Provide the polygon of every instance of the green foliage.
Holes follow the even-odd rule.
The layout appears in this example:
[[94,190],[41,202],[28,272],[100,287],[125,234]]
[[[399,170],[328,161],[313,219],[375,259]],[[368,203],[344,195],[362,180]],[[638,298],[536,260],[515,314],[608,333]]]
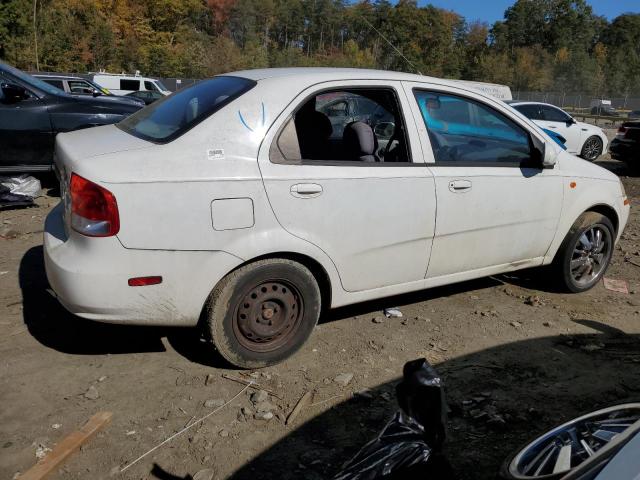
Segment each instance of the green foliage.
[[516,90],[539,90],[578,91],[604,94],[640,93],[640,14],[623,14],[610,22],[593,14],[587,0],[517,0],[505,12],[504,19],[491,26],[478,22],[470,23],[454,12],[409,0],[364,0],[356,2],[348,0],[38,0],[34,31],[33,0],[1,0],[0,5],[0,58],[22,69],[36,70],[35,36],[38,46],[38,61],[41,70],[75,72],[98,71],[140,71],[148,75],[197,78],[240,69],[289,66],[336,66],[418,71],[427,75],[504,83]]

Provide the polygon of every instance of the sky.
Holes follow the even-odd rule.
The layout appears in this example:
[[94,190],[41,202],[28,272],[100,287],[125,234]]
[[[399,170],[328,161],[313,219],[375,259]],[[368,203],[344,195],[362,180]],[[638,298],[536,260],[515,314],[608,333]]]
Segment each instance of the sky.
[[[464,16],[468,21],[479,20],[492,24],[497,20],[503,19],[504,11],[516,0],[419,0],[419,5],[425,5],[430,3],[436,6],[454,11]],[[587,0],[592,7],[595,14],[604,16],[611,20],[620,14],[629,12],[640,13],[640,0]]]

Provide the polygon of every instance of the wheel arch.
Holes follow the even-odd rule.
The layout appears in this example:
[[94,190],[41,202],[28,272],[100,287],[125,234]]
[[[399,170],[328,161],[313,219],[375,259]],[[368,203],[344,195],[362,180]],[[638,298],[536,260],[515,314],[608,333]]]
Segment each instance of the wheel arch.
[[[282,251],[265,254],[251,258],[237,265],[223,276],[211,289],[211,293],[221,281],[230,274],[245,266],[261,260],[274,259],[285,259],[297,262],[309,269],[317,282],[321,295],[321,308],[323,312],[331,307],[332,291],[332,284],[329,274],[320,262],[307,255],[295,252]],[[207,302],[206,300],[202,308],[202,314],[205,311]],[[201,314],[200,322],[203,322],[203,315]]]
[[617,213],[615,209],[609,205],[605,204],[596,204],[589,208],[582,213],[590,212],[588,211],[599,213],[604,216],[608,218],[612,223],[614,227],[614,238],[616,237],[618,232],[619,226],[619,218]]
[[614,227],[614,238],[617,237],[619,226],[619,217],[615,209],[610,205],[603,203],[597,203],[585,209],[578,214],[568,227],[562,234],[562,236],[557,245],[553,251],[552,256],[548,254],[546,263],[544,264],[553,262],[561,249],[561,246],[572,227],[581,215],[588,212],[596,212],[608,218],[612,223]]
[[285,259],[297,262],[309,269],[316,280],[321,294],[321,307],[323,311],[331,306],[332,286],[330,276],[322,264],[315,259],[307,255],[295,252],[290,252],[284,251],[282,252],[276,252],[263,255],[253,258],[236,267],[236,269],[260,260],[271,259]]

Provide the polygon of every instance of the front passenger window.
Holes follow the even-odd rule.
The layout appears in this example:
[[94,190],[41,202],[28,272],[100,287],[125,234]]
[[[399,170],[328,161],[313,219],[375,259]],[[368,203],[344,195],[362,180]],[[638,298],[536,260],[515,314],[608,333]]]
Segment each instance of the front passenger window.
[[481,103],[465,97],[442,93],[416,90],[414,94],[427,129],[434,155],[436,164],[464,165],[495,164],[519,166],[532,158],[532,153],[529,135],[524,129],[500,113]]

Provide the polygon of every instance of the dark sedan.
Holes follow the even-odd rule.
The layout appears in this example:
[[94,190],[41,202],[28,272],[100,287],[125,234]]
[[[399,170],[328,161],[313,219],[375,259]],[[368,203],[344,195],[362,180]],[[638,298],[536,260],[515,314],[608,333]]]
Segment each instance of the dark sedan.
[[63,132],[96,126],[116,123],[143,107],[128,101],[120,101],[89,96],[74,96],[60,90],[39,79],[27,74],[0,61],[0,172],[17,172],[46,171],[52,168],[55,134]]
[[628,162],[637,162],[636,166],[640,166],[640,121],[629,121],[623,123],[619,128],[615,138],[612,141],[609,148],[612,158]]

